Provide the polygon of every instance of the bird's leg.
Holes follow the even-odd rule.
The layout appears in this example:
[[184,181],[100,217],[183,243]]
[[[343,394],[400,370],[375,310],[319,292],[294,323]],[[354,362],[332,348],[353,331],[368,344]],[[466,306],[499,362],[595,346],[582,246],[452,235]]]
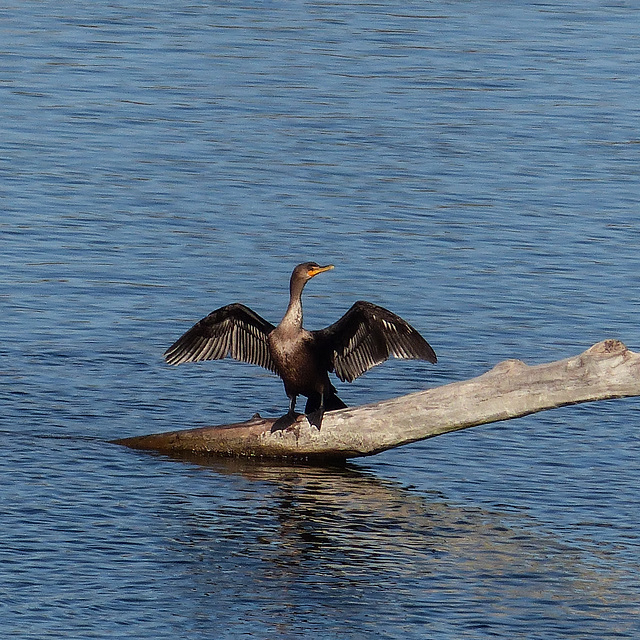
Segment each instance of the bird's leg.
[[322,421],[324,414],[325,410],[324,403],[324,390],[320,397],[320,405],[317,410],[315,410],[307,414],[306,417],[310,425],[316,426],[318,430],[320,430]]
[[276,420],[272,426],[271,430],[272,434],[273,432],[286,429],[295,423],[300,414],[296,413],[295,410],[297,395],[293,394],[289,394],[290,404],[288,413]]

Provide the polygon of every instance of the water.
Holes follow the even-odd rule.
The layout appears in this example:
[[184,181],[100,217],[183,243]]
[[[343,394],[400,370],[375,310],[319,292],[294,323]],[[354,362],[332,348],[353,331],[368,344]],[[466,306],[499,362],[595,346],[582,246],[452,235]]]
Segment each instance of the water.
[[390,362],[338,391],[347,404],[359,404],[477,375],[507,357],[538,363],[574,355],[603,338],[618,338],[638,350],[640,105],[638,9],[624,2],[515,5],[511,3],[158,3],[23,3],[2,8],[0,16],[1,165],[0,400],[2,404],[1,629],[6,637],[29,638],[541,638],[637,638],[639,630],[638,401],[630,399],[565,408],[419,443],[333,469],[165,458],[106,444],[113,438],[244,419],[256,411],[277,416],[287,405],[280,381],[256,368],[227,361],[169,369],[160,354],[185,328],[217,306],[238,300],[276,322],[286,305],[286,284],[293,265],[308,258],[337,265],[306,288],[305,311],[310,329],[331,323],[359,297],[389,307],[418,327],[440,355],[438,365]]

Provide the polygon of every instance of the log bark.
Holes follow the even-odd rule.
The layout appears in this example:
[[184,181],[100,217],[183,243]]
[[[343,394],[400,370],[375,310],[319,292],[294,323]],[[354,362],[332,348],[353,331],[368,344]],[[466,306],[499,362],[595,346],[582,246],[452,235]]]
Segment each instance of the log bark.
[[592,401],[640,395],[640,355],[629,350],[619,340],[604,340],[575,357],[531,367],[518,360],[506,360],[479,377],[372,404],[326,413],[320,430],[310,425],[303,416],[287,431],[269,432],[275,419],[257,417],[242,423],[176,431],[121,439],[114,442],[130,447],[169,453],[192,453],[213,455],[334,461],[375,454],[405,444],[482,424],[511,419],[551,408]]

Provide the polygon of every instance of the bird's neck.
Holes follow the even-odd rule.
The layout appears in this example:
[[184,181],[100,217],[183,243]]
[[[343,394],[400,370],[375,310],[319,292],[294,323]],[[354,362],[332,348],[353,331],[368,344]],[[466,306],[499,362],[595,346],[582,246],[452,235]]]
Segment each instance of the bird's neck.
[[301,329],[303,321],[302,296],[302,292],[305,282],[294,281],[292,278],[290,285],[290,297],[288,306],[285,314],[280,324],[289,328]]

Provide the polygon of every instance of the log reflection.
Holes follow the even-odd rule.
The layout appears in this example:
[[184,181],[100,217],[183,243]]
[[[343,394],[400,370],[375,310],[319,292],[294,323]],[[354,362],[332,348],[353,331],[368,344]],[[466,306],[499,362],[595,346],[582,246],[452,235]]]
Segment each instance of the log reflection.
[[[489,615],[534,618],[543,607],[551,606],[567,621],[580,609],[580,618],[595,622],[603,605],[629,607],[629,615],[638,613],[623,586],[628,576],[617,574],[604,554],[594,549],[571,548],[542,532],[524,513],[508,513],[450,504],[439,494],[413,491],[348,465],[331,469],[226,459],[180,456],[185,460],[242,482],[242,500],[213,525],[205,523],[207,516],[200,513],[204,525],[188,545],[219,567],[221,554],[232,552],[246,579],[248,571],[257,598],[304,610],[313,603],[346,615],[375,620],[402,620],[408,615],[427,618],[432,607],[454,609],[457,615]],[[370,602],[385,608],[384,613],[361,607],[364,592]],[[210,580],[223,590],[219,572]],[[198,515],[193,513],[192,526],[198,527]],[[277,619],[288,617],[280,608]]]

